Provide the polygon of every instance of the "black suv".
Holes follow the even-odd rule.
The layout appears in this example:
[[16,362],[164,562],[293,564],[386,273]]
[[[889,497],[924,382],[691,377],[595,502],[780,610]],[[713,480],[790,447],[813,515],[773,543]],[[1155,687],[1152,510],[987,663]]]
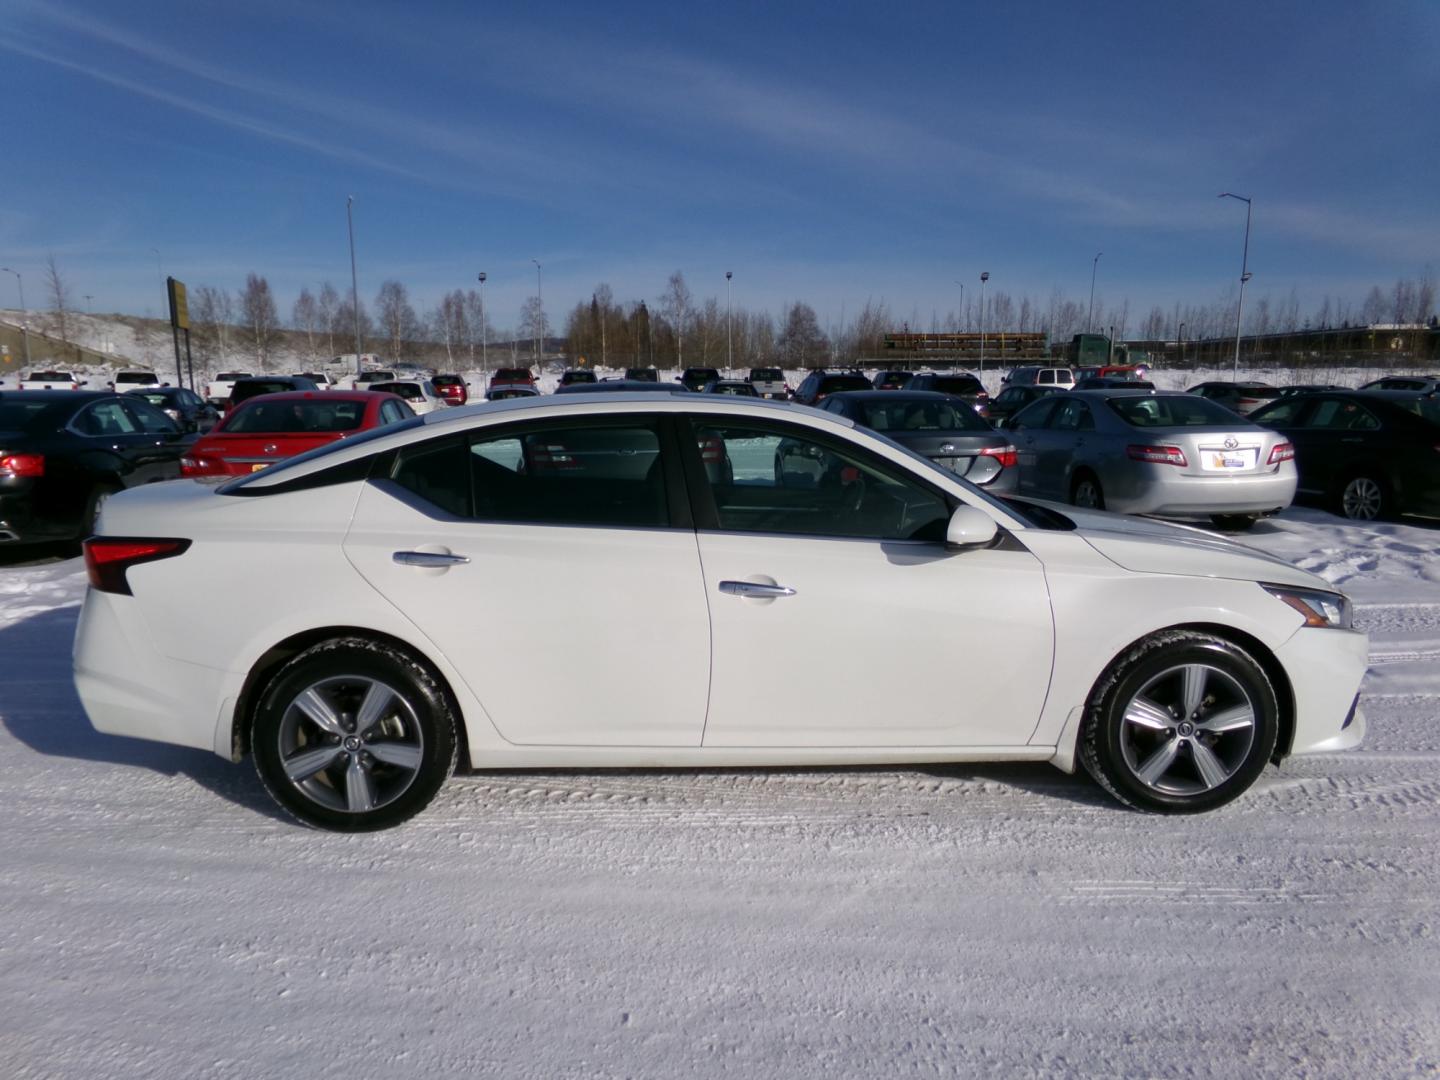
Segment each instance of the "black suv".
[[793,395],[793,399],[796,403],[813,406],[830,394],[844,391],[867,390],[873,389],[869,380],[858,372],[842,372],[814,371],[803,380]]
[[712,367],[688,367],[677,379],[688,389],[695,392],[702,391],[706,385],[712,382],[718,382],[721,377],[719,371]]
[[904,388],[910,391],[925,391],[942,393],[963,398],[983,416],[988,414],[989,396],[976,376],[967,372],[922,372],[913,375]]
[[[298,391],[318,391],[319,387],[313,380],[299,376],[257,376],[238,380],[233,384],[226,408],[229,412],[249,398],[265,394]],[[357,388],[362,380],[357,377]]]

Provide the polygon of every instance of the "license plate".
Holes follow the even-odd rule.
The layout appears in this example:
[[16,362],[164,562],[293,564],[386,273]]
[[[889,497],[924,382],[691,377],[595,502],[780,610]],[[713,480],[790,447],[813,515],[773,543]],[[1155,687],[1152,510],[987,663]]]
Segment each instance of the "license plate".
[[1254,448],[1225,449],[1221,448],[1202,448],[1202,468],[1207,471],[1232,471],[1254,469],[1257,458],[1258,450]]
[[268,463],[258,463],[252,464],[251,469],[252,473],[258,472],[268,467]]

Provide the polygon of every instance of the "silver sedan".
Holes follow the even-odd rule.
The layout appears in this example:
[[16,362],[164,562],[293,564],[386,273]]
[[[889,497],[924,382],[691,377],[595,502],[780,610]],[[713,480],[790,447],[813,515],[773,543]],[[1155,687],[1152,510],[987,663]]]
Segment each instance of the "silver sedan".
[[1080,506],[1181,519],[1209,519],[1222,528],[1246,528],[1259,517],[1286,508],[1293,499],[1297,480],[1293,447],[1284,438],[1196,395],[1174,392],[1095,389],[1043,398],[1017,413],[1008,425],[1018,456],[1018,495],[1071,502]]

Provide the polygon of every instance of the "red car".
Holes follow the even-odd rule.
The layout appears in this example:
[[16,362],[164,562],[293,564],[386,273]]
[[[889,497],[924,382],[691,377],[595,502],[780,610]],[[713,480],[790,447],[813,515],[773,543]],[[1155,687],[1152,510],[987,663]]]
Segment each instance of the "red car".
[[451,404],[456,406],[466,404],[468,399],[468,388],[463,377],[457,374],[447,374],[441,373],[432,377],[431,382],[437,394]]
[[254,396],[237,407],[209,432],[194,443],[180,460],[182,477],[242,475],[257,471],[277,461],[339,440],[349,435],[414,417],[412,409],[395,394],[367,391],[297,391]]
[[487,389],[492,390],[502,386],[513,385],[526,385],[533,386],[536,378],[529,368],[500,368],[495,371],[490,380]]

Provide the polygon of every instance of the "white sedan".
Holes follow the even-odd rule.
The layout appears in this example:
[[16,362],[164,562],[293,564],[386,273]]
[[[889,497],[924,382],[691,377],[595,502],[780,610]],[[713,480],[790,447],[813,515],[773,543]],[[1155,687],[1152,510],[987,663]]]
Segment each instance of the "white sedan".
[[[206,749],[238,761],[248,751],[275,800],[305,823],[338,830],[370,830],[400,823],[426,806],[455,767],[677,767],[1003,761],[1078,763],[1121,802],[1155,812],[1195,812],[1231,801],[1285,755],[1341,750],[1359,744],[1366,724],[1356,705],[1368,651],[1342,594],[1294,566],[1202,531],[1097,512],[997,500],[881,436],[819,411],[737,398],[620,393],[534,399],[455,408],[358,436],[219,486],[186,480],[129,490],[109,498],[85,553],[91,580],[77,630],[74,678],[96,729]],[[904,659],[899,666],[854,663],[857,653]]]
[[394,394],[404,399],[416,415],[425,415],[452,406],[448,399],[441,397],[429,379],[416,378],[377,382],[363,385],[363,389]]

